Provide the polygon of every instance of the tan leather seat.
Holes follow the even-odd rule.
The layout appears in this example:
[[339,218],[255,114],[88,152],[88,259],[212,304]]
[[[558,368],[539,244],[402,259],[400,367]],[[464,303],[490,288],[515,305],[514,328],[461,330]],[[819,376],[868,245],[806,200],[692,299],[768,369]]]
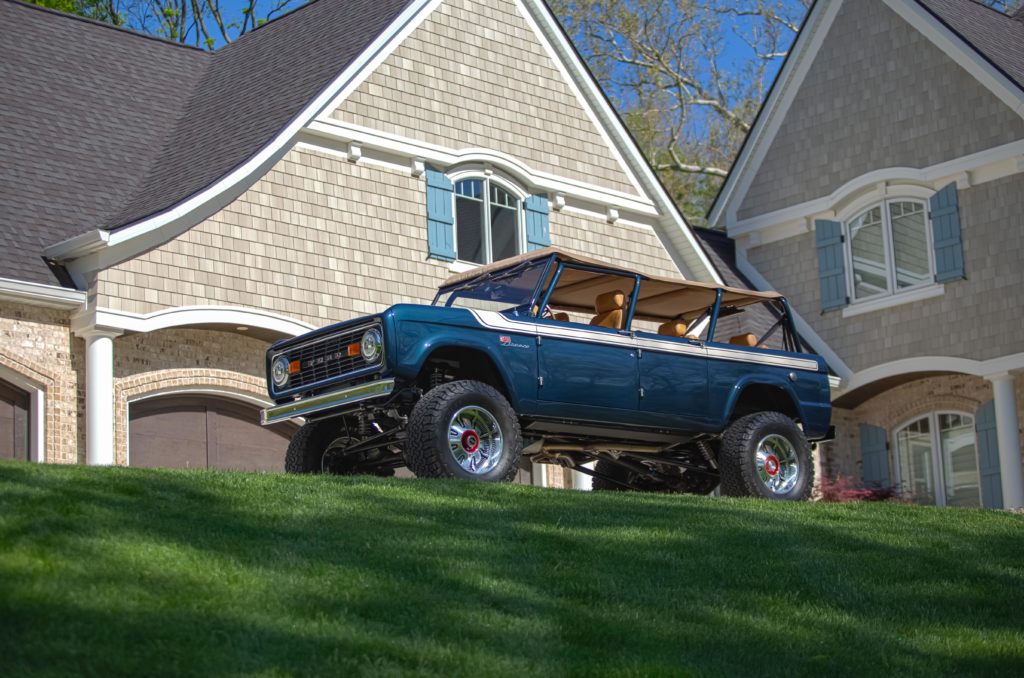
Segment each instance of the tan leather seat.
[[557,312],[552,314],[552,319],[557,321],[566,322],[570,320],[569,314],[565,312]]
[[755,335],[751,333],[746,333],[731,337],[728,343],[735,345],[749,347],[757,347],[757,339]]
[[595,305],[595,317],[590,321],[590,325],[606,327],[614,329],[622,329],[626,299],[626,294],[619,289],[596,296]]

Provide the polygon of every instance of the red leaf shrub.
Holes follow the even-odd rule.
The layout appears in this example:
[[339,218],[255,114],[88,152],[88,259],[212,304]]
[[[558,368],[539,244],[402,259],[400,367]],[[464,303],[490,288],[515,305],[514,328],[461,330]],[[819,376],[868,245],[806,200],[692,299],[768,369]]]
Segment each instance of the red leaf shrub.
[[822,476],[815,494],[817,500],[827,502],[841,503],[863,501],[895,501],[900,500],[900,494],[898,488],[894,486],[878,486],[867,488],[860,486],[851,477],[839,475],[833,480]]

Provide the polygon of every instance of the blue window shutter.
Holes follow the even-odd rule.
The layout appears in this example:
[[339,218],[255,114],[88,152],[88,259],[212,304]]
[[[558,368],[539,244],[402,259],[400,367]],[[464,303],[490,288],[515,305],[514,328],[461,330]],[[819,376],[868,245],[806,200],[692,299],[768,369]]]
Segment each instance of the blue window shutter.
[[815,227],[822,310],[831,310],[847,305],[849,301],[846,288],[844,242],[841,223],[827,220],[815,220]]
[[942,188],[930,198],[929,205],[936,267],[935,280],[940,283],[965,278],[965,273],[957,189],[954,182]]
[[890,483],[889,462],[887,434],[885,429],[867,424],[860,424],[859,429],[862,461],[863,483],[865,487],[888,487]]
[[982,505],[987,508],[1003,508],[1000,467],[996,427],[996,422],[994,401],[989,401],[977,409],[976,416],[976,429],[978,450]]
[[527,240],[527,252],[551,246],[548,198],[546,194],[530,195],[524,202]]
[[428,256],[445,261],[454,261],[456,257],[455,244],[453,202],[454,184],[444,173],[428,167],[425,171],[427,184]]

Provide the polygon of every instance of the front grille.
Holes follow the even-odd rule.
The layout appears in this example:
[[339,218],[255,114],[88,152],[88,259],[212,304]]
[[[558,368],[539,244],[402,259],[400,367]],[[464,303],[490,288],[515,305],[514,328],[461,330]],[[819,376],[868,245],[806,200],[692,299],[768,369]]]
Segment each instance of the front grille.
[[299,372],[291,374],[285,388],[289,390],[309,386],[370,366],[359,354],[348,356],[348,345],[360,343],[363,333],[375,325],[363,325],[340,334],[336,334],[285,350],[289,363],[298,360],[300,364]]

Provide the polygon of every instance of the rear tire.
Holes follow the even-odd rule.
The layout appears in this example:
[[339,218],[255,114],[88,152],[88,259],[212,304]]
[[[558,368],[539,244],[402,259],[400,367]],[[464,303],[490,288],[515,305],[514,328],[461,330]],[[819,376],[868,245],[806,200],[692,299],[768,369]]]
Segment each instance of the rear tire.
[[723,494],[729,496],[746,496],[795,501],[807,499],[810,495],[814,474],[810,446],[803,433],[792,419],[780,412],[759,412],[742,417],[731,424],[724,435],[719,459]]
[[452,477],[487,482],[509,482],[517,475],[522,449],[521,432],[515,412],[502,394],[487,384],[470,380],[443,383],[429,391],[416,403],[409,417],[405,455],[406,465],[419,477]]

